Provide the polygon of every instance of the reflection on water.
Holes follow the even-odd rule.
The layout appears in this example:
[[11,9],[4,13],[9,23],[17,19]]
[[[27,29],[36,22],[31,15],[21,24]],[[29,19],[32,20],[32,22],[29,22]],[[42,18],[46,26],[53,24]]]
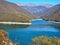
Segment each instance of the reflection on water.
[[25,28],[29,27],[29,25],[25,25],[19,24],[21,25],[17,24],[0,24],[0,29],[9,29],[20,28]]
[[[60,27],[60,24],[56,24],[52,22],[48,22],[41,20],[37,21],[32,21],[32,24],[26,28],[22,28],[16,27],[12,29],[11,28],[9,29],[4,29],[9,33],[8,37],[14,42],[18,42],[22,45],[29,45],[30,41],[31,43],[32,38],[38,37],[39,36],[43,36],[54,37],[55,36],[60,38],[60,30],[59,32],[60,28],[59,30]],[[59,28],[57,28],[58,26]]]

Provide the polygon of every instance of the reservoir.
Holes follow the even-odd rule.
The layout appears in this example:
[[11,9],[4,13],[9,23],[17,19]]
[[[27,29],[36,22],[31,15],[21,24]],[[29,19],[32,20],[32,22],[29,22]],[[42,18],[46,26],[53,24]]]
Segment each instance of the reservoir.
[[17,42],[21,45],[29,45],[29,44],[32,40],[34,38],[40,36],[45,36],[52,37],[56,37],[60,38],[60,24],[59,23],[49,22],[42,20],[35,20],[33,21],[32,19],[31,23],[33,23],[27,27],[23,28],[16,27],[14,28],[9,28],[3,29],[8,32],[8,37],[11,41],[16,42]]

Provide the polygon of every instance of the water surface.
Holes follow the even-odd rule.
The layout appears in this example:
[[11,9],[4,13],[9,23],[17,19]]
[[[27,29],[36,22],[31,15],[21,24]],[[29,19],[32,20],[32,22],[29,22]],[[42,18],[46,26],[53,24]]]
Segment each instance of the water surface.
[[[16,28],[16,27],[12,29],[10,28],[5,30],[9,33],[8,36],[13,42],[19,42],[20,44],[21,45],[29,45],[30,41],[31,43],[32,38],[40,36],[45,36],[52,37],[56,37],[60,38],[60,24],[56,24],[52,22],[48,22],[43,20],[35,20],[37,21],[32,21],[32,24],[26,28]],[[58,27],[59,27],[59,28],[58,29]]]

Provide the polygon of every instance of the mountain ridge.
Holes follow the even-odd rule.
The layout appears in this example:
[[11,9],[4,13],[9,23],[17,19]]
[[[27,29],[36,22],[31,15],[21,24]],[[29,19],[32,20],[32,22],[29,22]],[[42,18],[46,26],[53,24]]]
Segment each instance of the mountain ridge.
[[42,18],[49,21],[53,21],[60,22],[60,4],[58,4],[54,6],[47,10],[46,10],[44,14],[41,15],[43,15]]
[[48,4],[35,4],[31,3],[27,4],[18,3],[14,3],[21,7],[25,9],[29,12],[34,15],[37,15],[39,18],[40,12],[42,12],[47,9],[52,7],[54,5]]
[[13,3],[6,1],[0,1],[0,21],[3,21],[6,22],[4,21],[11,22],[9,21],[14,22],[29,22],[29,20],[31,20],[37,18],[30,13],[24,9],[20,7]]

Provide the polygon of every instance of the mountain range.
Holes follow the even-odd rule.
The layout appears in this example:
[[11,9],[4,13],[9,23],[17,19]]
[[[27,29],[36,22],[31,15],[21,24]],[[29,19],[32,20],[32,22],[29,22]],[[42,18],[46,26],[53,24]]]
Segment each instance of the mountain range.
[[53,6],[50,4],[32,4],[34,3],[23,4],[15,2],[15,4],[16,4],[21,7],[25,9],[32,14],[35,15],[39,12],[43,12],[42,11],[47,9]]
[[19,3],[14,3],[3,0],[0,0],[0,21],[3,22],[21,22],[25,23],[30,21],[28,20],[37,19],[42,19],[50,21],[55,21],[60,22],[60,4],[54,5],[54,6],[50,4],[34,4],[30,3],[26,5]]
[[31,6],[31,3],[27,5],[22,5],[24,6],[20,5],[21,6],[27,10],[34,15],[36,15],[45,20],[52,21],[60,22],[60,4],[57,4],[53,6],[54,5],[48,4],[42,4],[36,5],[32,4]]

